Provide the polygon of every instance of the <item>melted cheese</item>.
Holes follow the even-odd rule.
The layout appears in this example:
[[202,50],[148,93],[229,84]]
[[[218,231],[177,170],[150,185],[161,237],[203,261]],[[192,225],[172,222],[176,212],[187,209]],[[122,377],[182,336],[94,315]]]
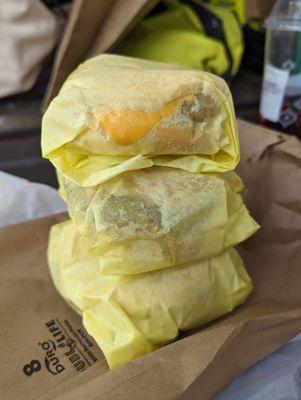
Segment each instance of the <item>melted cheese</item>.
[[172,116],[180,102],[182,103],[184,99],[178,99],[168,103],[163,107],[157,111],[151,112],[136,110],[125,109],[121,110],[113,110],[106,114],[100,121],[101,125],[116,143],[123,145],[129,145],[140,139],[146,134],[159,122],[164,118]]

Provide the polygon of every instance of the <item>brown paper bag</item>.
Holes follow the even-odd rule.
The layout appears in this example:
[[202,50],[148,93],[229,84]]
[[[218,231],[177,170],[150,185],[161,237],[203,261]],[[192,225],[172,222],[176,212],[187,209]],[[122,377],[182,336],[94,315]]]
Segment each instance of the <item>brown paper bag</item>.
[[78,63],[87,58],[107,51],[133,29],[137,24],[160,0],[73,0],[71,11],[66,29],[56,55],[49,82],[44,100],[44,109],[58,92],[63,83],[71,72],[77,67]]
[[272,9],[276,1],[277,0],[267,0],[263,1],[257,0],[247,0],[246,3],[246,14],[248,19],[258,19],[262,21],[268,16]]
[[[80,319],[64,302],[55,291],[48,275],[46,261],[47,236],[50,226],[64,217],[56,216],[0,229],[0,294],[1,298],[0,331],[0,341],[2,358],[0,380],[0,398],[4,400],[34,399],[43,400],[167,400],[171,399],[204,400],[211,399],[237,376],[253,364],[284,344],[301,330],[301,187],[301,143],[295,138],[275,133],[243,122],[239,122],[242,156],[239,172],[245,182],[245,200],[253,215],[262,226],[261,230],[240,249],[248,270],[254,281],[255,289],[247,303],[229,315],[154,352],[109,372],[100,352],[81,326]],[[58,372],[55,367],[63,364],[64,370]],[[78,354],[71,359],[71,352]]]
[[1,351],[0,394],[0,400],[33,399],[39,395],[45,393],[65,380],[82,373],[95,363],[106,366],[101,351],[82,326],[81,320],[57,294],[52,284],[48,271],[46,259],[47,238],[50,225],[63,218],[62,215],[9,226],[0,230],[0,344]]

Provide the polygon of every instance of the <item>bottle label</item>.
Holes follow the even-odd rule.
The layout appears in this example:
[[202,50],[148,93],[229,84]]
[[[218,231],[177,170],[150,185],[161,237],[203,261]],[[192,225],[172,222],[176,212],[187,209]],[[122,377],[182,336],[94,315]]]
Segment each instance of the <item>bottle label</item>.
[[261,97],[260,108],[260,113],[263,118],[269,120],[273,122],[278,122],[283,101],[289,76],[289,71],[280,69],[273,66],[268,63],[265,67],[264,74],[263,85]]

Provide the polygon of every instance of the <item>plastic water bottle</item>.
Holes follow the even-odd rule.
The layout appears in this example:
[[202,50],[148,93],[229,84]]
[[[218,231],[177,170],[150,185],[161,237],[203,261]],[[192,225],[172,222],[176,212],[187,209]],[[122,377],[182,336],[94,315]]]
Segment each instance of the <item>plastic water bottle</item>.
[[274,6],[271,13],[264,23],[265,28],[267,29],[265,49],[265,57],[264,74],[260,105],[260,113],[261,121],[264,125],[298,135],[301,139],[301,0],[278,0]]

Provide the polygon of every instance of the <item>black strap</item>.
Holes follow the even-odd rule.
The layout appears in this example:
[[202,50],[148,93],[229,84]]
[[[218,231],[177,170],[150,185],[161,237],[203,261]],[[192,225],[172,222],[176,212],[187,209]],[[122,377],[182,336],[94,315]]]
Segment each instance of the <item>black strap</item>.
[[223,75],[223,78],[227,80],[231,80],[231,73],[233,65],[233,58],[224,34],[223,25],[222,21],[212,12],[204,6],[198,3],[193,0],[184,0],[184,3],[188,4],[197,14],[204,28],[205,33],[210,36],[218,40],[223,42],[229,61],[229,66],[227,70]]

